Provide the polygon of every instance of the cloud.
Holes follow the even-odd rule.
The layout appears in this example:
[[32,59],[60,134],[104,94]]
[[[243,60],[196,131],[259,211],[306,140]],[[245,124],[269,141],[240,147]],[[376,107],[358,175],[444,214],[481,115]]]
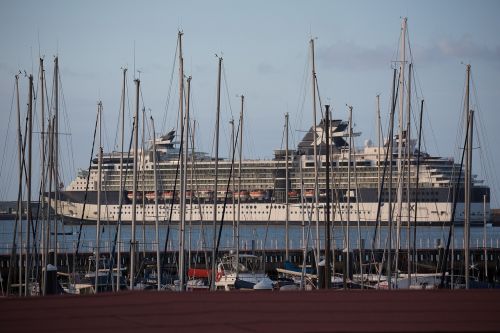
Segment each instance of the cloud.
[[464,36],[459,39],[445,39],[439,40],[429,52],[437,51],[442,58],[447,58],[451,57],[467,61],[469,60],[495,62],[500,62],[500,45],[494,46],[483,45],[476,43],[470,36]]
[[384,45],[379,45],[373,48],[365,47],[351,42],[339,41],[329,46],[317,48],[317,60],[322,66],[329,67],[336,67],[346,69],[364,70],[373,69],[380,69],[386,64],[390,63],[392,53],[393,53],[389,47]]
[[270,74],[279,74],[280,72],[277,68],[272,65],[268,63],[260,63],[257,68],[258,72],[261,74],[265,74],[269,75]]
[[[427,45],[417,44],[412,45],[411,51],[416,62],[422,64],[437,64],[450,61],[479,62],[483,61],[495,64],[500,65],[500,45],[487,45],[478,43],[467,34],[459,38],[444,38],[434,41]],[[318,48],[317,53],[317,60],[322,66],[339,68],[353,70],[364,70],[385,68],[391,61],[395,61],[397,56],[397,49],[386,45],[378,45],[374,47],[367,47],[351,42],[340,41],[326,47]]]

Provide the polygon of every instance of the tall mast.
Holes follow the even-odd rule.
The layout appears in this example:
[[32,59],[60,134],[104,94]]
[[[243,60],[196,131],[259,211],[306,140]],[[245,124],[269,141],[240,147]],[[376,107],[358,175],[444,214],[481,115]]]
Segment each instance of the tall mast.
[[181,273],[179,277],[180,280],[181,290],[184,290],[185,272],[186,265],[185,260],[185,234],[186,204],[187,170],[187,163],[189,144],[189,122],[190,96],[191,76],[187,78],[186,110],[184,123],[183,136],[183,145],[182,160],[183,158],[182,166],[183,168],[181,184],[181,196],[180,200],[181,208],[181,233],[180,237],[182,244],[182,250],[180,247],[179,259],[182,255],[182,263],[180,259],[179,264]]
[[326,173],[325,181],[326,183],[326,201],[325,224],[325,288],[330,289],[331,279],[330,254],[330,244],[331,242],[330,227],[330,165],[330,116],[329,105],[325,105],[325,122],[326,144],[326,157],[325,155],[326,165],[325,169]]
[[[351,212],[350,208],[351,186],[351,163],[352,141],[352,106],[349,106],[349,126],[348,131],[349,141],[348,148],[347,179],[347,200],[346,205],[347,203],[346,234],[346,272],[343,274],[347,274],[347,277],[350,277],[350,218]],[[345,284],[343,288],[346,288]]]
[[[304,216],[306,208],[304,200],[304,182],[302,168],[302,156],[299,156],[299,163],[300,185],[300,198],[301,204],[300,202],[301,217],[302,235],[303,257],[300,285],[300,290],[305,290],[305,275],[306,271],[307,249],[307,245],[309,237],[310,225],[311,223],[310,216],[308,216],[308,226],[307,239],[306,241],[305,224],[305,216]],[[297,152],[300,154],[302,152]]]
[[134,119],[134,128],[133,132],[134,136],[133,163],[133,189],[132,208],[131,235],[130,258],[130,289],[134,290],[135,268],[136,242],[136,221],[137,189],[138,171],[137,173],[138,163],[138,124],[139,120],[140,82],[139,78],[134,80],[136,87],[136,105]]
[[[126,74],[127,70],[125,67],[123,70],[122,97],[121,102],[121,143],[120,166],[120,183],[119,200],[119,204],[120,210],[122,209],[123,201],[124,184],[123,171],[124,140],[125,108],[126,82]],[[121,210],[120,213],[120,218],[118,222],[117,239],[117,273],[118,271],[116,284],[118,292],[120,290],[121,262]],[[128,166],[128,160],[127,163]]]
[[484,281],[488,281],[488,269],[487,262],[488,264],[487,251],[486,229],[487,223],[486,225],[487,220],[486,218],[487,196],[485,193],[483,196],[483,240],[484,260]]
[[54,134],[54,167],[55,199],[54,208],[55,212],[54,221],[54,265],[57,266],[58,248],[58,218],[59,210],[58,212],[59,198],[59,186],[60,182],[59,177],[59,170],[58,166],[59,158],[58,154],[59,148],[59,127],[58,123],[59,113],[59,72],[58,57],[55,57],[54,62],[54,118],[54,126],[53,130]]
[[469,289],[469,261],[470,257],[469,253],[470,235],[470,202],[471,180],[472,158],[472,129],[473,113],[470,109],[470,71],[471,67],[469,63],[466,67],[466,76],[467,76],[464,108],[467,121],[464,124],[468,124],[467,133],[466,155],[465,164],[465,193],[464,218],[465,216],[464,225],[464,257],[465,271],[466,289]]
[[153,162],[154,184],[154,191],[155,195],[154,199],[155,209],[155,239],[156,251],[157,283],[157,290],[160,291],[161,289],[161,271],[160,256],[159,233],[159,223],[158,200],[158,191],[157,168],[157,159],[156,142],[154,122],[152,115],[150,118],[151,122],[152,130],[153,157]]
[[319,223],[319,211],[318,207],[319,203],[318,170],[318,163],[317,140],[317,128],[316,124],[317,120],[316,107],[316,80],[315,59],[314,44],[314,40],[312,37],[310,40],[311,51],[312,71],[312,93],[313,115],[313,130],[314,134],[313,141],[314,169],[314,188],[315,202],[314,206],[316,223],[316,265],[318,265],[320,252]]
[[239,152],[238,175],[238,211],[237,215],[236,236],[236,259],[239,263],[239,247],[240,239],[239,230],[240,222],[241,214],[240,216],[241,204],[241,189],[242,167],[242,158],[243,136],[243,123],[244,101],[244,95],[241,95],[241,105],[240,116],[239,123],[240,121],[239,141]]
[[[380,94],[376,94],[377,104],[377,126],[378,146],[378,150],[377,148],[378,156],[377,170],[378,186],[377,197],[380,198],[381,192],[381,185],[382,181],[381,176],[381,167],[380,169],[381,161],[381,150],[382,136],[382,132],[380,110]],[[378,233],[378,248],[380,248],[380,233]]]
[[405,139],[406,149],[406,187],[406,201],[407,223],[407,266],[408,280],[411,285],[411,264],[410,255],[411,247],[410,243],[411,219],[410,209],[411,197],[411,166],[410,162],[411,156],[410,157],[411,151],[411,91],[412,69],[413,64],[411,62],[409,65],[408,81],[407,100],[406,129],[406,135]]
[[389,134],[388,145],[387,149],[389,149],[388,156],[389,154],[389,173],[388,196],[388,245],[389,249],[387,253],[387,264],[386,269],[387,275],[388,289],[392,289],[392,235],[393,223],[392,214],[393,210],[392,199],[393,175],[393,146],[394,119],[396,103],[396,97],[395,86],[397,69],[393,69],[393,74],[392,95],[391,104],[391,108],[389,130]]
[[285,152],[285,205],[286,209],[285,216],[285,259],[287,262],[289,259],[289,193],[288,195],[289,189],[289,140],[288,136],[289,132],[289,116],[287,112],[285,115],[285,145],[286,143]]
[[219,57],[218,68],[217,98],[216,120],[215,137],[215,162],[214,166],[215,170],[215,174],[213,194],[213,247],[212,256],[211,285],[211,289],[215,291],[216,260],[216,249],[217,235],[216,231],[217,219],[217,196],[218,174],[219,145],[219,131],[220,109],[220,99],[221,79],[222,61],[223,61],[222,57]]
[[195,145],[194,147],[196,125],[195,121],[193,121],[191,133],[191,159],[190,182],[190,207],[189,228],[188,251],[188,258],[189,268],[191,265],[192,240],[192,236],[193,206],[193,198],[195,194],[195,187],[194,180],[195,176],[194,172],[195,168]]
[[230,149],[230,156],[232,161],[231,165],[231,169],[230,173],[231,177],[231,189],[233,193],[232,198],[232,246],[234,247],[235,246],[236,238],[236,221],[235,202],[235,198],[234,187],[235,189],[234,165],[235,135],[234,119],[232,117],[229,123],[231,128]]
[[142,259],[144,260],[146,256],[146,227],[145,223],[146,215],[146,198],[145,193],[146,185],[145,187],[146,182],[145,161],[145,124],[146,120],[145,115],[145,108],[143,104],[142,111],[142,118],[141,151],[141,162],[142,178],[141,176],[142,191],[141,195],[142,201],[141,203],[142,215]]
[[[53,118],[49,119],[48,126],[48,172],[47,173],[49,178],[48,181],[48,207],[52,207],[52,196],[53,174],[53,162],[54,156],[53,152],[54,140],[54,116]],[[52,215],[51,213],[52,209],[46,209],[46,225],[44,239],[45,239],[44,244],[43,256],[44,260],[43,266],[44,266],[42,286],[42,294],[45,295],[47,286],[47,266],[50,262],[49,255],[49,249],[51,245],[51,223]]]
[[[45,193],[45,188],[46,184],[45,179],[45,165],[46,161],[45,150],[45,82],[44,71],[43,58],[40,58],[40,71],[39,75],[41,90],[41,114],[40,121],[41,125],[40,138],[40,159],[41,173],[40,171],[41,179],[41,188],[42,198]],[[45,200],[40,200],[40,210],[41,216],[45,217]],[[42,217],[42,236],[44,227]]]
[[29,77],[29,94],[28,117],[28,158],[27,181],[27,216],[28,220],[26,232],[26,254],[25,277],[25,287],[24,292],[25,296],[28,296],[28,285],[30,268],[31,240],[32,218],[31,195],[32,171],[32,157],[33,151],[32,147],[33,127],[33,77],[31,74]]
[[400,235],[402,212],[403,177],[402,152],[403,148],[404,108],[404,97],[405,93],[404,89],[405,79],[406,46],[406,38],[407,18],[405,17],[402,22],[401,32],[400,59],[399,93],[399,109],[398,126],[399,130],[398,141],[398,152],[397,167],[398,171],[397,196],[397,212],[396,219],[397,217],[396,234],[396,245],[395,266],[397,271],[400,245]]
[[184,165],[184,151],[186,142],[184,140],[186,129],[184,125],[184,75],[183,64],[182,41],[182,37],[183,33],[179,30],[178,35],[179,59],[179,122],[181,130],[181,154],[179,162],[180,193],[180,208],[179,212],[180,216],[179,245],[179,269],[180,291],[184,290],[185,260],[184,254],[185,246],[185,233],[184,235],[185,227],[185,183],[184,172],[185,174]]
[[102,156],[103,152],[102,141],[102,103],[103,102],[99,101],[98,106],[99,128],[99,140],[98,163],[98,168],[97,191],[97,211],[96,234],[95,259],[95,293],[98,293],[99,281],[99,270],[100,248],[100,234],[101,212],[101,193],[102,171]]

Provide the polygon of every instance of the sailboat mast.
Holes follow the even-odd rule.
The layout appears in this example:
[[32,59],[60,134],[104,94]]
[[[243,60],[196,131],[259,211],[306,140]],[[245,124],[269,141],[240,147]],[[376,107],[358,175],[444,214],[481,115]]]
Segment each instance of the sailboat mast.
[[235,246],[236,236],[236,223],[235,200],[235,195],[234,191],[235,187],[234,166],[234,161],[235,139],[235,133],[234,120],[232,117],[229,123],[231,128],[230,149],[230,156],[233,163],[231,163],[231,169],[230,173],[231,177],[231,189],[233,194],[232,197],[232,204],[231,202],[232,208],[232,246],[234,247]]
[[101,212],[101,193],[102,171],[102,157],[103,153],[102,140],[102,103],[101,100],[98,104],[99,130],[99,146],[98,159],[97,192],[97,211],[96,234],[95,259],[95,282],[94,291],[97,295],[99,286],[99,271],[100,249],[100,234]]
[[[49,178],[48,181],[48,207],[52,207],[52,196],[53,174],[53,155],[54,129],[54,120],[52,116],[52,119],[49,119],[48,126],[48,169],[47,173]],[[46,217],[45,240],[45,244],[43,252],[44,262],[44,267],[42,285],[42,295],[45,295],[46,291],[47,283],[47,267],[50,260],[49,255],[49,251],[51,244],[51,223],[52,215],[51,213],[52,209],[47,209],[46,213]]]
[[397,193],[397,198],[396,233],[396,245],[395,266],[397,271],[400,245],[401,228],[402,208],[403,182],[404,177],[403,172],[404,167],[402,164],[403,142],[404,120],[404,98],[405,92],[404,88],[405,80],[406,47],[406,38],[407,18],[405,17],[402,22],[401,32],[400,59],[399,93],[399,108],[398,127],[399,131],[398,138],[398,149],[397,168],[398,172]]
[[[351,189],[351,159],[352,153],[351,155],[352,149],[352,106],[349,106],[349,126],[348,130],[349,142],[348,147],[347,180],[347,195],[346,202],[347,206],[346,229],[346,270],[344,273],[350,278],[350,233],[350,219],[351,211],[350,207]],[[346,288],[346,285],[343,286]],[[346,279],[343,280],[346,281]]]
[[[381,150],[382,136],[382,132],[380,110],[380,94],[376,94],[377,104],[377,122],[378,150],[377,148],[378,156],[377,170],[378,186],[377,197],[380,198],[381,194],[381,185],[382,181],[381,176]],[[377,234],[378,240],[378,248],[380,248],[380,233]]]
[[[387,254],[387,266],[386,270],[388,286],[388,289],[392,289],[392,242],[393,216],[392,218],[393,210],[392,200],[393,178],[393,160],[394,156],[393,152],[394,144],[393,140],[394,126],[394,121],[396,102],[397,97],[395,90],[396,77],[397,69],[393,69],[393,80],[392,89],[391,108],[389,130],[388,146],[389,164],[389,173],[388,196],[388,238],[387,245],[389,248]],[[386,163],[388,161],[383,161]]]
[[465,162],[465,173],[464,218],[465,216],[464,225],[464,254],[465,276],[466,289],[469,289],[469,261],[470,257],[469,253],[470,237],[470,210],[471,180],[472,158],[472,132],[473,112],[470,108],[470,71],[471,67],[469,63],[466,67],[466,76],[467,76],[464,106],[466,118],[469,120],[464,123],[468,124],[467,133],[466,155]]
[[289,115],[287,112],[285,115],[285,146],[286,144],[285,151],[285,205],[286,209],[285,216],[285,259],[287,262],[289,259],[289,192],[289,136],[288,138],[289,130]]
[[467,157],[468,163],[466,171],[467,175],[465,201],[465,206],[467,211],[465,215],[465,227],[466,235],[465,244],[466,248],[465,253],[467,259],[465,259],[466,289],[469,289],[469,269],[470,247],[470,229],[471,221],[470,217],[471,213],[470,206],[471,206],[472,186],[472,170],[473,130],[474,110],[470,110],[469,115],[469,133],[467,147]]
[[55,212],[54,221],[54,265],[57,266],[58,250],[58,216],[59,212],[58,208],[59,202],[59,186],[60,182],[59,177],[59,167],[58,169],[59,161],[59,157],[58,153],[59,149],[59,127],[58,123],[59,113],[59,68],[58,57],[55,57],[54,62],[54,126],[53,130],[54,134],[54,162],[53,160],[54,168],[55,197],[54,208]]
[[31,255],[31,240],[32,218],[31,196],[32,172],[32,159],[33,151],[32,147],[33,127],[33,77],[31,74],[29,77],[29,93],[28,116],[28,158],[27,181],[27,215],[26,244],[26,254],[25,277],[25,281],[24,292],[25,296],[28,296],[28,286],[30,269]]
[[326,184],[326,196],[325,229],[325,288],[330,290],[331,282],[330,252],[331,235],[330,234],[330,167],[330,146],[331,148],[330,139],[330,116],[329,105],[325,105],[325,122],[326,144],[326,154],[325,158],[326,166],[325,168],[326,174],[325,180]]
[[145,108],[143,104],[142,111],[142,120],[141,143],[141,168],[142,172],[141,183],[142,191],[141,196],[142,200],[141,204],[142,216],[142,260],[146,259],[146,227],[145,223],[146,215],[146,191],[145,193],[146,188],[145,183],[146,185],[145,150],[145,125],[146,121],[145,114]]
[[131,227],[131,235],[130,258],[130,289],[134,290],[135,268],[136,242],[136,221],[137,199],[138,161],[138,124],[139,120],[140,82],[139,78],[134,80],[136,87],[136,105],[134,119],[134,128],[133,132],[134,136],[133,163],[133,189]]
[[484,261],[484,280],[488,282],[488,269],[487,246],[487,242],[486,238],[487,234],[486,235],[487,218],[486,220],[487,195],[485,195],[487,194],[483,195],[483,241]]
[[195,135],[196,125],[195,121],[193,121],[190,139],[191,139],[191,159],[190,182],[190,200],[189,205],[190,203],[189,212],[189,228],[188,251],[188,264],[190,268],[192,261],[192,235],[193,227],[192,229],[193,215],[193,199],[195,195],[195,186],[194,182],[195,176],[194,172],[195,168]]
[[218,66],[217,96],[216,122],[215,134],[215,160],[214,167],[215,175],[213,193],[213,242],[211,278],[211,289],[215,291],[216,262],[216,249],[217,235],[216,231],[217,221],[217,196],[218,174],[219,145],[219,133],[220,111],[220,101],[221,79],[222,61],[223,61],[222,57],[219,57]]
[[406,127],[406,135],[405,139],[406,149],[406,187],[406,197],[407,231],[407,268],[408,280],[411,285],[411,262],[410,258],[411,244],[410,240],[411,222],[410,206],[411,200],[411,165],[410,161],[411,157],[411,94],[412,66],[412,62],[409,65],[408,81],[407,102]]
[[239,263],[239,251],[240,237],[239,230],[240,222],[241,214],[240,216],[241,206],[241,189],[242,167],[242,158],[243,136],[243,123],[244,101],[244,95],[241,95],[241,105],[240,116],[239,123],[240,121],[239,141],[239,152],[238,175],[238,206],[236,232],[236,259]]
[[314,207],[316,223],[316,266],[319,262],[320,250],[319,225],[319,202],[318,171],[318,167],[317,136],[317,127],[316,94],[316,78],[315,61],[314,40],[312,37],[310,40],[311,55],[312,69],[312,94],[313,116],[313,130],[314,134],[313,139],[314,171],[314,189],[315,203]]
[[153,157],[153,162],[154,184],[154,191],[155,195],[154,199],[155,211],[155,242],[156,250],[157,286],[157,290],[160,291],[161,289],[161,271],[160,256],[159,233],[159,221],[158,198],[158,191],[157,168],[157,159],[156,142],[154,122],[152,115],[150,118],[151,122],[152,132]]
[[189,149],[189,126],[190,118],[189,120],[190,98],[191,76],[187,78],[186,108],[183,133],[183,139],[182,166],[183,168],[181,184],[181,196],[180,200],[181,208],[181,226],[182,256],[182,263],[179,259],[179,264],[181,271],[179,278],[180,280],[181,290],[185,289],[184,285],[185,279],[186,274],[185,273],[186,264],[185,259],[185,240],[186,218],[186,209],[187,165],[188,161],[187,161]]
[[180,291],[184,290],[185,260],[184,252],[185,250],[185,196],[184,159],[184,150],[186,142],[184,140],[185,133],[186,129],[184,125],[184,75],[183,64],[182,41],[182,37],[183,33],[180,31],[178,32],[179,62],[179,122],[181,130],[181,155],[179,159],[179,164],[180,194],[180,208],[179,212],[180,216],[179,235],[179,269]]
[[[45,165],[46,161],[45,150],[45,90],[45,82],[44,71],[43,58],[40,58],[40,74],[41,98],[41,109],[40,122],[41,126],[40,141],[40,171],[41,178],[40,191],[42,194],[42,199],[45,192],[45,188],[46,184],[45,179]],[[45,215],[45,211],[46,207],[45,204],[45,200],[41,199],[39,204],[40,206],[40,213],[42,217],[41,230],[42,228],[42,235],[41,240],[42,246],[45,246],[43,239],[43,231],[44,227],[43,222],[43,218]]]
[[[122,209],[124,188],[123,167],[124,141],[125,115],[125,105],[126,83],[126,74],[127,70],[125,67],[123,70],[122,97],[121,102],[121,143],[120,166],[120,180],[119,203],[120,209]],[[120,218],[118,222],[117,239],[117,273],[118,271],[116,284],[118,292],[120,290],[121,262],[121,211],[120,214]],[[127,163],[128,166],[128,160]]]

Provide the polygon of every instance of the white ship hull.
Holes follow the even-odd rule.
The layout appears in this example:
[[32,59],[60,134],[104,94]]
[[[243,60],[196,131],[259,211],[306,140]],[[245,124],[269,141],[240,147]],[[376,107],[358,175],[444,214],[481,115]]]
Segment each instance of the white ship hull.
[[[286,208],[284,204],[257,203],[241,204],[240,219],[242,223],[286,223]],[[450,222],[453,203],[418,203],[417,224],[441,224]],[[85,204],[85,214],[82,214],[84,205],[80,203],[73,203],[62,201],[58,208],[60,214],[75,220],[96,221],[98,213],[96,204]],[[357,223],[358,217],[361,224],[373,224],[377,219],[377,203],[359,203],[359,211],[355,208],[351,208],[349,219],[353,225]],[[314,204],[306,203],[303,210],[300,204],[289,204],[289,222],[298,223],[304,221],[316,221],[316,210]],[[199,204],[186,207],[186,220],[197,222],[213,222],[213,204]],[[137,205],[136,221],[145,221],[149,223],[155,223],[155,204],[146,204],[143,211],[143,205]],[[120,217],[120,205],[101,205],[101,219],[111,222],[117,222]],[[483,205],[479,203],[472,203],[471,207],[472,223],[483,223]],[[348,209],[341,203],[341,210],[335,209],[335,213],[330,213],[330,220],[338,224],[347,220]],[[171,204],[160,204],[158,208],[159,214],[158,218],[161,222],[169,220]],[[238,213],[238,205],[227,204],[224,215],[224,221],[231,221]],[[132,221],[132,204],[122,205],[121,221],[126,223]],[[388,216],[389,204],[384,204],[380,211],[380,220],[383,225],[389,222]],[[463,216],[464,204],[457,204],[455,223],[463,223]],[[174,204],[172,208],[171,221],[175,223],[180,221],[179,204]],[[325,204],[319,203],[318,208],[319,221],[323,222],[325,218]],[[404,204],[401,216],[401,223],[406,226],[408,219],[408,210]],[[217,220],[221,221],[223,217],[223,204],[217,204]],[[414,222],[413,204],[410,213],[410,223]],[[393,223],[396,224],[397,216],[397,211],[393,211]]]

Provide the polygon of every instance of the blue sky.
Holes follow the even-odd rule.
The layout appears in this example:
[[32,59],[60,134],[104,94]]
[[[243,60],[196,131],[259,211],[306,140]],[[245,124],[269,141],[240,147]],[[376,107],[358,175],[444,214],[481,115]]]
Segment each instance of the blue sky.
[[[3,139],[0,187],[0,200],[15,198],[15,165],[14,108],[12,104],[14,75],[20,70],[37,75],[39,54],[45,57],[48,82],[51,87],[54,54],[59,54],[64,99],[62,123],[64,134],[61,162],[63,180],[66,184],[74,177],[77,169],[87,167],[91,146],[97,101],[102,100],[104,106],[105,150],[112,150],[115,145],[121,89],[121,67],[129,68],[129,103],[133,106],[132,81],[135,47],[135,69],[140,71],[144,107],[151,111],[159,130],[165,131],[175,126],[177,98],[177,78],[171,79],[178,29],[184,32],[185,75],[192,75],[193,113],[199,124],[197,144],[201,150],[211,152],[214,126],[217,60],[214,54],[223,55],[225,79],[222,107],[222,154],[227,156],[229,132],[228,120],[239,113],[239,94],[246,95],[245,156],[249,158],[271,158],[272,150],[281,146],[285,111],[289,113],[295,143],[312,123],[309,72],[309,38],[315,37],[318,80],[322,101],[332,105],[335,118],[347,118],[346,104],[353,105],[356,130],[363,133],[356,145],[361,146],[366,139],[375,139],[375,96],[380,93],[383,118],[387,119],[392,74],[391,67],[397,54],[401,17],[407,17],[419,96],[425,99],[425,147],[430,153],[457,158],[461,137],[461,115],[466,63],[471,63],[475,92],[472,105],[478,115],[474,172],[492,186],[494,206],[499,207],[498,172],[500,168],[499,132],[500,64],[500,2],[493,1],[146,1],[1,1],[0,6],[0,135]],[[27,79],[22,78],[22,105],[26,104]],[[168,93],[171,85],[171,102],[166,109]]]

